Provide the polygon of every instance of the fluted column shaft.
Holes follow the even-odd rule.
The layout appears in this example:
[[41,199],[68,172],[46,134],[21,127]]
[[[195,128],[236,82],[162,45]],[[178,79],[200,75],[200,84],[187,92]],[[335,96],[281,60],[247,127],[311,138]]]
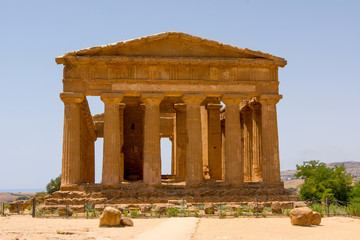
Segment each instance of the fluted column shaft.
[[64,103],[64,118],[63,141],[62,171],[61,185],[80,184],[82,179],[81,172],[81,109],[80,104],[84,101],[85,97],[82,93],[73,93],[68,92],[60,94],[60,98]]
[[261,104],[261,125],[262,123],[261,132],[262,153],[263,171],[263,182],[281,182],[280,173],[279,153],[278,136],[277,120],[276,103],[283,97],[280,95],[262,95],[258,98]]
[[252,110],[252,122],[253,136],[252,134],[253,139],[252,143],[253,149],[252,157],[253,161],[253,170],[252,181],[255,182],[261,182],[263,178],[262,168],[261,153],[261,108],[260,104],[251,104],[250,106]]
[[143,181],[145,184],[152,185],[161,184],[161,163],[160,140],[160,104],[163,98],[164,98],[163,94],[157,94],[150,93],[146,94],[142,94],[142,100],[145,104],[144,129],[144,139],[143,162]]
[[243,151],[244,173],[244,181],[246,182],[250,182],[252,181],[253,169],[253,140],[252,117],[252,113],[250,108],[246,106],[241,110],[242,119],[241,117],[243,128]]
[[103,159],[102,180],[102,184],[115,184],[120,183],[123,178],[123,164],[124,166],[121,150],[123,143],[123,134],[122,130],[123,120],[123,110],[125,105],[121,103],[123,96],[122,94],[112,93],[106,93],[101,95],[101,99],[105,105],[104,133]]
[[185,180],[186,178],[186,162],[187,142],[186,121],[186,105],[182,103],[173,104],[176,111],[176,179],[179,180]]
[[202,182],[203,178],[202,146],[201,121],[200,105],[205,98],[205,96],[198,94],[186,94],[182,97],[186,105],[186,126],[188,139],[186,159],[186,184],[190,185],[195,184]]
[[209,170],[211,179],[219,180],[222,179],[222,158],[221,154],[222,142],[221,126],[220,119],[220,108],[223,106],[220,104],[216,104],[210,103],[206,106],[208,114],[208,154]]
[[240,118],[239,105],[244,98],[244,96],[240,94],[225,94],[222,99],[226,106],[225,111],[225,181],[232,183],[239,183],[243,182],[243,160],[241,154],[241,133]]

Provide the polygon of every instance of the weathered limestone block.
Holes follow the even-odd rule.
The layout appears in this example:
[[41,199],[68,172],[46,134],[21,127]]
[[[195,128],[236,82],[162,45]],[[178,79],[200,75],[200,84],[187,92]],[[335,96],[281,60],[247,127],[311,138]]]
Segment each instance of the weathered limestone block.
[[262,212],[264,208],[264,204],[260,203],[259,203],[252,202],[248,203],[248,205],[250,209],[250,211],[255,212]]
[[277,213],[281,214],[282,212],[282,208],[280,202],[276,201],[277,202],[273,202],[271,205],[271,209],[272,213]]
[[133,226],[134,225],[133,221],[129,218],[124,217],[124,218],[121,219],[120,224],[124,226]]
[[311,224],[314,225],[320,225],[321,221],[321,217],[320,213],[314,211],[313,214]]
[[298,201],[300,202],[295,202],[293,206],[295,207],[293,208],[307,207],[307,204],[303,202]]
[[106,207],[100,217],[100,220],[99,227],[106,226],[118,226],[120,225],[121,217],[121,212],[118,210],[112,207]]
[[293,208],[295,209],[291,210],[290,215],[291,224],[293,225],[306,226],[310,226],[312,222],[313,213],[311,209],[307,207],[300,207],[298,208]]
[[152,205],[150,204],[144,204],[140,206],[140,209],[141,213],[150,213],[152,208]]
[[227,209],[231,211],[239,211],[243,209],[241,205],[235,204],[229,204],[228,206],[227,204]]
[[154,210],[156,213],[162,214],[166,212],[166,208],[167,208],[166,204],[157,204]]

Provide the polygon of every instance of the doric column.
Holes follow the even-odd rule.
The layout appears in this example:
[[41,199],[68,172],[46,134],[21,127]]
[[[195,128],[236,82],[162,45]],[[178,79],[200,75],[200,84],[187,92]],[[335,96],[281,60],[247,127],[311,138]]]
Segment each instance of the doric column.
[[145,104],[144,131],[144,140],[143,163],[143,181],[145,184],[152,185],[161,184],[161,163],[160,140],[160,104],[164,96],[163,94],[147,93],[143,93],[142,96],[142,100]]
[[232,183],[239,183],[243,182],[243,162],[241,154],[241,133],[240,118],[239,105],[244,98],[244,96],[240,94],[224,94],[221,100],[226,104],[225,113],[225,181]]
[[196,184],[202,182],[203,178],[202,148],[202,143],[201,120],[200,105],[205,98],[205,96],[198,94],[184,94],[183,99],[186,105],[186,125],[188,140],[187,146],[186,163],[186,183],[189,185]]
[[115,184],[120,183],[123,178],[123,167],[124,165],[123,160],[123,156],[121,152],[122,147],[123,143],[123,111],[125,104],[121,103],[123,96],[122,94],[114,93],[106,93],[101,95],[101,99],[105,105],[104,133],[103,159],[102,180],[102,184]]
[[253,164],[253,170],[252,181],[255,182],[261,182],[263,178],[262,173],[261,149],[261,105],[258,103],[252,103],[254,104],[250,104],[251,110],[252,108],[252,128],[253,132],[252,137],[253,141],[252,142],[253,150],[252,154]]
[[262,123],[261,132],[261,142],[262,146],[261,150],[262,154],[263,172],[263,182],[281,182],[280,175],[279,152],[278,139],[277,116],[276,108],[276,104],[282,97],[282,95],[269,95],[262,95],[259,97],[259,101],[261,104],[261,125]]
[[176,142],[175,140],[176,148],[176,180],[182,181],[186,179],[186,155],[187,149],[186,151],[187,143],[186,122],[186,105],[182,103],[173,104],[176,111]]
[[222,163],[221,159],[222,159],[221,153],[222,144],[221,140],[222,140],[221,128],[220,117],[220,108],[223,106],[220,104],[216,104],[210,103],[206,106],[208,114],[208,154],[209,170],[211,179],[219,180],[222,179]]
[[252,124],[252,113],[251,109],[247,106],[244,106],[241,111],[241,125],[243,126],[242,131],[243,129],[243,152],[244,174],[244,181],[246,182],[250,182],[252,181],[253,169],[253,161],[252,157],[253,153],[253,141],[252,137],[253,133]]
[[80,104],[84,101],[85,97],[82,93],[74,93],[66,92],[60,94],[60,98],[64,103],[65,106],[64,111],[64,118],[63,141],[62,171],[61,185],[77,184],[81,183],[81,109]]

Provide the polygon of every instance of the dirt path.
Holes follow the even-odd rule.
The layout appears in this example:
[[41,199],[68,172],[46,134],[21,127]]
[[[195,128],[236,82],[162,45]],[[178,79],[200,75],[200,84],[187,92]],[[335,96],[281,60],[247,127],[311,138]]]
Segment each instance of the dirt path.
[[18,216],[16,215],[8,217],[0,217],[0,240],[43,240],[47,239],[56,240],[65,240],[70,239],[83,240],[87,239],[98,240],[109,240],[126,239],[141,240],[139,239],[174,240],[178,239],[185,240],[189,239],[196,240],[241,239],[252,240],[256,239],[267,240],[279,240],[284,239],[301,240],[305,239],[314,240],[321,239],[332,240],[359,239],[360,233],[360,220],[351,218],[341,217],[337,217],[323,218],[320,226],[308,227],[302,227],[292,226],[288,218],[275,217],[261,218],[237,218],[229,219],[207,218],[167,218],[145,219],[134,219],[134,227],[112,228],[98,228],[99,219],[63,219],[31,218],[31,216]]

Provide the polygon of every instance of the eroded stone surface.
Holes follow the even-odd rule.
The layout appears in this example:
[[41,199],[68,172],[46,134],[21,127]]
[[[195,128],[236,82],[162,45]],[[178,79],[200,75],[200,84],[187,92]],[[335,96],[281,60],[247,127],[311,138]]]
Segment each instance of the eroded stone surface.
[[298,208],[294,208],[294,209],[290,211],[290,216],[291,224],[293,225],[306,226],[310,226],[312,222],[313,211],[310,208],[306,207],[300,207]]
[[118,210],[112,207],[106,207],[102,213],[100,217],[99,227],[107,226],[111,227],[120,225],[121,217],[121,212]]

